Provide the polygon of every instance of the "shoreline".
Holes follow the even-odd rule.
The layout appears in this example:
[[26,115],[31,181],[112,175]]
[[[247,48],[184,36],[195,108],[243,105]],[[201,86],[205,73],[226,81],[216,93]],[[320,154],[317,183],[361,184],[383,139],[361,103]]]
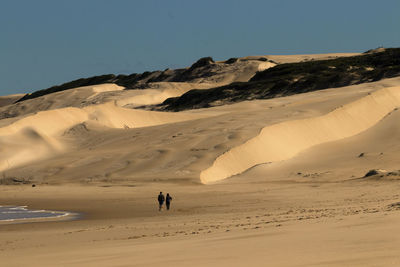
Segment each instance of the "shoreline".
[[[30,207],[60,210],[75,210],[85,217],[79,220],[37,221],[15,224],[0,225],[1,239],[0,243],[1,259],[8,267],[25,265],[32,261],[39,262],[45,266],[63,265],[72,266],[87,266],[88,262],[97,266],[123,265],[133,261],[152,267],[163,261],[172,262],[177,266],[185,266],[191,261],[195,267],[207,265],[206,255],[210,255],[213,260],[211,266],[248,261],[256,265],[260,262],[252,262],[250,255],[257,255],[256,260],[270,260],[271,265],[278,266],[281,261],[296,267],[296,261],[287,261],[284,254],[269,255],[262,253],[264,247],[276,252],[288,242],[299,245],[304,240],[313,240],[307,247],[291,245],[291,255],[307,255],[303,262],[311,264],[327,260],[335,260],[334,252],[344,246],[350,249],[341,257],[348,260],[349,255],[358,255],[358,267],[367,262],[361,258],[374,244],[383,238],[392,249],[387,250],[388,259],[392,260],[399,240],[392,240],[391,232],[396,226],[400,214],[395,208],[388,210],[389,204],[398,202],[399,185],[387,182],[373,183],[366,181],[354,181],[330,183],[323,183],[316,181],[312,183],[278,182],[265,183],[262,189],[259,184],[243,184],[237,179],[232,179],[229,184],[223,183],[212,186],[190,186],[173,190],[167,189],[174,198],[170,212],[158,212],[156,198],[159,188],[153,184],[139,188],[67,186],[39,186],[40,194],[28,188],[9,188],[7,195],[2,194],[0,202],[13,195],[11,202],[27,203]],[[255,244],[264,244],[256,250],[233,257],[229,256]],[[366,232],[365,227],[382,232],[387,227],[383,235],[375,236],[374,231]],[[159,259],[152,257],[155,248],[163,252]],[[310,257],[316,249],[320,252],[319,257]],[[325,240],[331,240],[326,247],[319,247]],[[183,256],[179,253],[185,248],[189,252]],[[205,257],[198,260],[197,250]],[[373,191],[375,196],[372,202],[369,196]],[[361,241],[362,246],[351,246]],[[241,186],[240,196],[236,189]],[[23,253],[23,258],[14,257]],[[359,190],[353,191],[355,185]]]
[[[26,217],[20,218],[0,219],[0,225],[28,223],[45,222],[60,221],[77,220],[82,216],[78,213],[63,211],[54,210],[38,209],[40,210],[32,209],[28,209],[29,205],[3,205],[5,206],[0,206],[0,208],[8,208],[22,211],[22,212],[27,214],[38,213],[53,214],[55,215],[36,217]],[[5,213],[11,213],[8,209]]]

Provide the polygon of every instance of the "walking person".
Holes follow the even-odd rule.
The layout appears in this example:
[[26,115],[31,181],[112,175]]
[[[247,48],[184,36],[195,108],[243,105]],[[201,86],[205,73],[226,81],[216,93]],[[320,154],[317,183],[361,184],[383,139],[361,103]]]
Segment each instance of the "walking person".
[[166,198],[166,206],[168,211],[170,208],[170,204],[172,200],[172,197],[168,194],[170,193],[167,193]]
[[161,211],[165,198],[163,194],[162,193],[161,191],[160,194],[158,196],[159,210],[160,211]]

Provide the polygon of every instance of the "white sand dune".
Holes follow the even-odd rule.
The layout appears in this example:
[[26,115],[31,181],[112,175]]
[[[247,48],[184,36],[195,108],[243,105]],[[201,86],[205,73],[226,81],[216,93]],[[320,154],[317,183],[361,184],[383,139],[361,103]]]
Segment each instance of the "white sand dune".
[[123,108],[118,106],[114,103],[107,103],[99,106],[89,106],[83,109],[87,114],[89,119],[107,127],[114,128],[133,128],[146,127],[181,121],[192,120],[207,117],[199,114],[179,113],[169,113],[161,112],[130,109]]
[[206,89],[227,84],[236,81],[247,81],[258,71],[275,66],[275,64],[256,60],[244,61],[239,60],[236,64],[230,64],[218,63],[215,75],[197,79],[195,82],[159,82],[149,83],[137,89],[125,90],[124,87],[109,83],[75,88],[42,96],[37,98],[10,105],[23,95],[16,95],[0,97],[0,113],[3,118],[0,122],[0,142],[3,146],[2,153],[0,157],[0,171],[20,166],[29,162],[41,160],[66,151],[67,146],[59,137],[67,130],[83,123],[112,128],[132,128],[145,127],[206,117],[211,115],[182,113],[176,114],[127,109],[121,107],[134,107],[161,103],[168,98],[179,96],[193,89]]
[[94,121],[104,126],[114,128],[130,128],[145,127],[180,121],[188,120],[205,117],[199,114],[177,113],[167,113],[123,108],[118,106],[113,102],[103,104],[90,106],[83,108],[77,108],[71,107],[45,111],[41,111],[36,114],[24,117],[4,127],[0,128],[0,136],[14,134],[27,128],[30,128],[42,134],[50,136],[58,135],[74,125],[88,121]]
[[[327,113],[342,105],[350,103],[364,96],[381,88],[397,85],[400,79],[391,79],[384,81],[360,85],[318,91],[272,99],[240,102],[235,104],[204,109],[198,109],[185,112],[173,113],[161,113],[166,116],[173,116],[177,114],[186,114],[201,115],[203,119],[157,125],[150,127],[133,128],[122,131],[112,125],[106,126],[109,122],[104,120],[100,123],[95,120],[90,120],[80,123],[59,132],[63,135],[57,139],[64,145],[68,147],[68,151],[55,154],[51,152],[52,157],[7,170],[8,175],[28,178],[32,175],[34,180],[45,181],[50,183],[77,182],[99,183],[104,179],[126,183],[133,181],[144,183],[151,183],[154,179],[166,181],[170,179],[184,183],[190,182],[199,183],[200,172],[210,166],[217,157],[226,151],[242,144],[248,140],[258,135],[263,127],[287,121],[316,117]],[[115,114],[112,118],[117,119],[121,115]],[[120,127],[125,128],[123,122]]]
[[[237,181],[244,181],[249,182],[261,180],[271,182],[281,182],[286,181],[307,182],[311,180],[314,182],[322,182],[326,181],[335,182],[358,180],[365,180],[364,176],[370,169],[381,169],[391,171],[395,171],[400,169],[398,157],[400,149],[399,137],[400,135],[400,109],[391,112],[375,125],[363,132],[354,136],[314,146],[299,153],[292,158],[271,164],[261,164],[245,172],[230,179],[231,183]],[[398,179],[396,176],[384,176],[381,181],[391,180],[391,178]]]
[[309,119],[292,121],[281,123],[263,128],[260,134],[256,137],[239,146],[232,149],[217,158],[211,167],[201,172],[200,178],[203,183],[209,183],[224,179],[234,175],[239,174],[258,164],[281,161],[291,158],[301,151],[316,145],[341,139],[358,134],[373,126],[389,113],[400,106],[400,86],[381,89],[366,96],[361,99],[337,109],[323,116]]
[[0,158],[0,170],[2,171],[31,162],[47,158],[52,155],[59,153],[63,151],[63,145],[56,138],[39,133],[30,127],[27,127],[18,132],[8,135],[0,136],[1,151]]
[[111,102],[104,104],[90,106],[83,108],[75,108],[71,107],[39,112],[36,114],[24,117],[0,128],[0,142],[5,148],[1,156],[0,170],[4,170],[9,168],[18,166],[34,160],[42,160],[49,157],[55,153],[66,150],[61,141],[57,140],[65,131],[81,123],[94,123],[101,126],[112,128],[133,128],[146,127],[181,121],[191,120],[205,117],[207,115],[182,113],[166,113],[122,108]]

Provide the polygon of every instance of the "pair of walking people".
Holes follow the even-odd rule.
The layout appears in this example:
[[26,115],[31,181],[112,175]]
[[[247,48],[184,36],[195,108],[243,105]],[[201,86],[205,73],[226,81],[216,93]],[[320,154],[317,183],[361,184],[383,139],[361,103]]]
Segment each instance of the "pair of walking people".
[[159,195],[158,196],[159,210],[160,212],[163,206],[165,200],[167,210],[171,209],[170,208],[170,204],[172,200],[172,198],[169,194],[168,192],[165,198],[163,194],[161,191]]

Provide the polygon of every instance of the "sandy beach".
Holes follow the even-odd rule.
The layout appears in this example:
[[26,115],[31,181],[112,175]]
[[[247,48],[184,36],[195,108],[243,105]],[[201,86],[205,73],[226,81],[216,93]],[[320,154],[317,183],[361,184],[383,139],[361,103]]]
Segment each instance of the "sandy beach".
[[62,187],[43,186],[34,191],[29,187],[8,190],[2,194],[2,203],[9,201],[13,203],[30,203],[32,207],[44,207],[50,209],[74,210],[83,216],[78,220],[71,221],[2,225],[1,259],[5,266],[31,265],[36,266],[149,266],[165,264],[202,266],[206,265],[217,266],[226,265],[241,266],[245,264],[275,266],[341,266],[345,263],[354,266],[398,265],[399,261],[396,248],[400,241],[397,234],[399,215],[398,192],[399,188],[396,181],[355,181],[346,182],[271,182],[212,186],[214,187],[185,186],[180,188],[173,184],[165,184],[163,188],[174,188],[174,202],[171,211],[158,213],[153,193],[158,186],[148,188],[116,187],[89,188],[80,186]]

